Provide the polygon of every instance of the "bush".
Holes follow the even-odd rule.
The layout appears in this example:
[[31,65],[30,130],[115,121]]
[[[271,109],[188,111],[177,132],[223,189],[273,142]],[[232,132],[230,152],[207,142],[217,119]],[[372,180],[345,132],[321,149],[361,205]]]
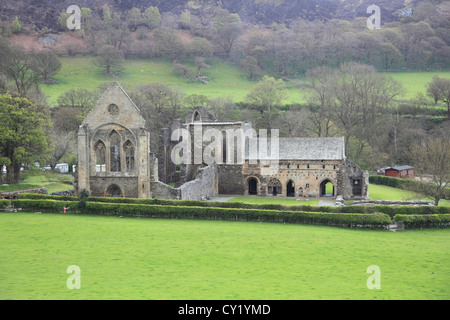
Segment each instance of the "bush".
[[450,227],[450,214],[437,214],[415,215],[407,215],[399,214],[395,215],[393,220],[396,222],[403,222],[406,229],[415,228],[420,228],[441,227]]
[[250,221],[292,223],[315,224],[322,224],[349,227],[357,227],[382,228],[391,223],[391,219],[388,215],[381,213],[368,214],[352,213],[338,213],[272,210],[209,207],[187,206],[177,206],[154,204],[150,205],[146,204],[124,203],[85,202],[85,208],[77,208],[78,201],[64,201],[32,199],[18,199],[13,202],[15,207],[20,207],[26,210],[38,210],[54,212],[62,212],[65,207],[70,207],[72,212],[76,210],[81,213],[132,216],[141,216],[158,218],[187,219],[201,219],[224,220]]
[[[273,210],[284,211],[321,212],[342,213],[356,213],[373,214],[377,212],[387,214],[392,218],[397,214],[445,214],[450,213],[450,207],[419,206],[417,207],[411,206],[397,206],[377,205],[371,206],[357,205],[337,207],[330,207],[324,206],[316,207],[307,205],[289,206],[274,204],[252,204],[236,202],[203,201],[187,200],[173,200],[149,198],[145,199],[127,198],[95,197],[90,197],[86,199],[90,202],[134,204],[153,205],[169,206],[198,207],[224,208],[245,209]],[[19,199],[50,199],[64,201],[79,201],[78,197],[55,196],[29,193],[19,194]]]
[[4,208],[9,206],[10,202],[8,199],[0,199],[0,209]]

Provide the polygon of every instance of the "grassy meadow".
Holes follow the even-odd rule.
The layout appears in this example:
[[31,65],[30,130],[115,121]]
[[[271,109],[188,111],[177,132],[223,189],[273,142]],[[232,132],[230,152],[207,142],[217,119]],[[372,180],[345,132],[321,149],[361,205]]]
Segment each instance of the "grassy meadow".
[[31,189],[45,187],[49,194],[55,192],[60,191],[64,191],[73,189],[73,185],[71,184],[74,179],[71,175],[61,174],[50,172],[44,172],[46,173],[32,174],[28,174],[21,182],[17,184],[5,185],[0,185],[0,192],[8,192],[20,190]]
[[[304,299],[450,299],[448,266],[450,262],[450,229],[411,230],[398,232],[344,229],[324,226],[239,222],[123,218],[104,216],[22,213],[0,213],[0,299],[165,299],[169,300],[182,299],[266,299],[281,300]],[[73,264],[80,268],[81,289],[69,290],[66,285],[68,277],[67,268]],[[377,265],[381,272],[381,289],[367,289],[367,281],[371,273],[367,273],[367,267]]]
[[[127,59],[123,64],[123,69],[115,75],[108,75],[96,66],[95,58],[88,56],[80,56],[76,57],[61,57],[62,68],[54,78],[55,84],[41,84],[42,91],[47,95],[49,103],[55,107],[58,96],[72,88],[77,89],[82,88],[92,90],[107,82],[118,81],[127,91],[137,86],[153,82],[162,82],[180,91],[186,95],[194,94],[203,95],[209,98],[229,97],[236,102],[241,102],[257,83],[248,79],[247,75],[232,64],[216,58],[208,69],[203,69],[203,73],[207,75],[209,80],[208,84],[197,82],[190,82],[186,79],[178,76],[174,73],[172,63],[165,59]],[[413,99],[418,92],[426,93],[426,85],[436,73],[446,77],[450,77],[450,72],[406,72],[402,73],[384,73],[403,84],[406,93],[399,98],[404,99]],[[287,98],[284,102],[288,104],[304,102],[307,89],[299,87],[296,81],[303,82],[307,79],[301,78],[294,81],[287,81]]]
[[[58,96],[71,89],[94,89],[107,82],[118,81],[126,91],[135,87],[153,82],[161,82],[169,86],[173,89],[177,89],[186,95],[194,94],[203,95],[209,98],[230,97],[236,102],[243,101],[245,97],[258,82],[250,81],[245,74],[232,64],[216,58],[210,68],[202,70],[208,77],[210,83],[190,82],[184,78],[178,76],[174,73],[172,63],[164,59],[128,59],[124,62],[122,71],[115,75],[108,75],[98,68],[93,57],[61,57],[62,67],[58,74],[54,77],[56,83],[50,84],[41,84],[41,89],[47,96],[50,104],[55,105]],[[287,103],[303,101],[303,97],[297,85],[289,83]]]

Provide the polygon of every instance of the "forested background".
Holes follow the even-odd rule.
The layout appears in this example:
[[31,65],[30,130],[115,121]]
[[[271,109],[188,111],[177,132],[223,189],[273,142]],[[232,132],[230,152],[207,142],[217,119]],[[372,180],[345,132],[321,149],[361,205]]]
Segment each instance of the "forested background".
[[[379,168],[399,164],[414,164],[411,146],[427,139],[438,140],[449,136],[450,86],[448,77],[437,76],[411,99],[400,98],[404,92],[402,84],[389,77],[394,72],[435,72],[447,72],[450,66],[450,2],[438,0],[413,1],[381,0],[376,3],[381,9],[381,30],[367,29],[367,8],[373,1],[295,0],[263,0],[131,1],[109,0],[32,1],[2,0],[0,6],[0,92],[19,99],[26,98],[38,108],[29,108],[31,119],[36,111],[43,120],[42,129],[47,135],[39,150],[12,140],[0,139],[0,166],[6,166],[16,173],[21,165],[38,161],[54,166],[61,161],[76,164],[75,139],[77,128],[100,94],[101,88],[86,87],[61,92],[57,98],[57,106],[51,106],[41,89],[43,85],[52,86],[61,67],[60,57],[92,56],[95,60],[97,69],[113,81],[120,77],[124,64],[131,59],[162,59],[172,64],[172,72],[183,81],[208,84],[210,80],[205,71],[218,60],[225,61],[239,69],[254,86],[244,99],[238,101],[232,96],[209,98],[202,95],[184,94],[162,82],[145,83],[130,89],[129,93],[146,118],[152,134],[152,148],[158,148],[158,131],[174,118],[182,118],[188,107],[201,104],[211,109],[218,118],[225,120],[251,120],[255,128],[280,129],[280,136],[308,136],[312,137],[345,136],[347,156],[364,168],[374,171]],[[81,30],[68,30],[66,8],[74,3],[81,8]],[[297,103],[286,103],[286,85],[289,81],[304,91],[303,99]],[[28,102],[4,98],[2,104],[27,106]],[[44,49],[35,47],[30,39],[49,43]],[[60,38],[69,40],[53,46]]]

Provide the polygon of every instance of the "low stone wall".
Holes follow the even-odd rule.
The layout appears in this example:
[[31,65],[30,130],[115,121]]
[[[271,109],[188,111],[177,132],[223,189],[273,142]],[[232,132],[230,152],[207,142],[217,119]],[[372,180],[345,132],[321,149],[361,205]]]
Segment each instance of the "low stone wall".
[[152,197],[161,199],[184,200],[206,200],[216,195],[217,193],[217,166],[210,166],[198,169],[196,179],[186,183],[177,188],[173,188],[166,184],[161,182],[152,182],[151,187]]
[[177,200],[181,200],[181,190],[178,188],[173,188],[170,186],[162,182],[158,181],[156,182],[151,182],[151,190],[152,198],[164,199]]
[[7,192],[0,193],[0,199],[17,199],[20,193],[31,193],[44,194],[48,194],[47,190],[43,187],[43,188],[30,189],[22,190]]
[[350,203],[346,203],[346,205],[380,205],[399,206],[434,206],[434,204],[427,201],[420,200],[408,201],[399,201],[379,200],[363,200],[359,201],[355,201]]

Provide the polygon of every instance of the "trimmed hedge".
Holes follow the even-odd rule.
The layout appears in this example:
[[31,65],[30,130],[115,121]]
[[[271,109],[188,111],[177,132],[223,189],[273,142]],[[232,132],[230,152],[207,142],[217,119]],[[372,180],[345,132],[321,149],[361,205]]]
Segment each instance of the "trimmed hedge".
[[[286,223],[320,224],[349,227],[383,228],[392,222],[389,216],[385,214],[337,213],[295,211],[266,210],[208,207],[182,206],[154,205],[138,204],[113,203],[87,202],[86,207],[79,211],[79,213],[114,215],[127,216],[139,216],[159,218],[184,219],[232,220],[239,221],[277,222]],[[13,202],[15,207],[19,207],[25,210],[38,210],[54,212],[62,212],[64,207],[70,207],[69,212],[78,212],[78,202],[72,201],[41,200],[31,199],[18,199]]]
[[450,227],[450,214],[442,214],[420,215],[405,215],[399,214],[394,217],[394,221],[399,222],[403,222],[406,229],[413,228],[418,228],[441,227]]
[[10,202],[10,200],[6,199],[0,199],[0,209],[4,208],[9,206]]
[[[397,214],[445,214],[450,213],[450,207],[406,206],[398,206],[376,205],[372,206],[362,205],[343,206],[339,207],[299,205],[297,206],[289,206],[274,204],[252,204],[236,202],[203,201],[185,200],[170,200],[149,198],[147,199],[125,198],[97,197],[90,197],[87,202],[120,203],[154,205],[181,206],[186,207],[190,206],[201,207],[253,209],[266,210],[289,211],[319,212],[342,213],[364,213],[368,214],[378,212],[387,214],[392,218]],[[62,201],[79,201],[79,197],[69,197],[27,193],[19,194],[19,199],[50,199]]]

